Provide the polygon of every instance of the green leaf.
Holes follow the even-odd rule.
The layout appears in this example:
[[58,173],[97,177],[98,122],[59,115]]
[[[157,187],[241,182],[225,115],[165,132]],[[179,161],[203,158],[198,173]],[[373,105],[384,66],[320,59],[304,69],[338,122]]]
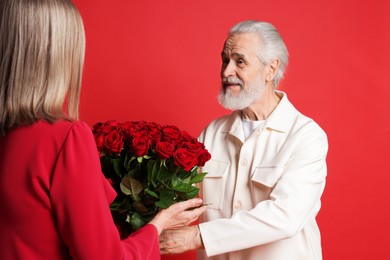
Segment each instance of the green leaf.
[[138,212],[142,214],[144,214],[148,212],[148,209],[141,203],[143,202],[135,201],[132,205],[133,208]]
[[121,200],[123,201],[119,201],[115,200],[110,204],[110,209],[114,211],[117,211],[122,210],[120,209],[124,206],[125,202],[126,201]]
[[132,213],[134,214],[129,214],[127,219],[126,221],[130,223],[133,229],[136,230],[140,229],[142,226],[146,224],[141,215],[137,213]]
[[173,187],[177,186],[180,182],[180,181],[176,174],[172,174],[171,182],[171,186]]
[[160,200],[154,204],[160,208],[167,208],[173,204],[175,195],[174,192],[167,190],[163,190],[160,194]]
[[185,183],[181,182],[174,186],[173,187],[174,190],[179,192],[183,192],[187,193],[187,192],[191,191],[191,187],[192,187],[190,183]]
[[158,163],[160,162],[157,160],[149,160],[148,163],[149,166],[150,164],[152,169],[151,171],[148,175],[149,181],[155,188],[157,185],[155,181],[158,174],[159,168]]
[[158,179],[162,181],[164,181],[169,180],[172,176],[172,172],[169,171],[166,167],[162,165],[160,168],[159,174],[158,175]]
[[207,173],[208,172],[203,172],[205,173],[200,173],[195,175],[191,180],[192,185],[193,183],[197,183],[202,182],[204,178]]
[[143,159],[143,157],[137,157],[137,161],[140,163],[142,163]]
[[191,176],[188,177],[181,181],[184,183],[190,183],[191,181]]
[[145,189],[145,192],[152,196],[156,198],[159,198],[157,194],[153,191],[149,189]]
[[121,158],[113,158],[115,159],[111,159],[112,164],[114,168],[115,173],[120,177],[122,177],[123,173],[122,172],[122,163]]
[[188,172],[183,169],[179,168],[177,172],[177,174],[179,177],[184,179],[185,178],[188,176],[191,176],[191,172]]
[[134,178],[130,176],[127,176],[123,178],[120,184],[120,188],[122,192],[126,195],[131,195],[135,201],[139,201],[140,200],[140,196],[138,196],[142,193],[143,189],[143,185],[139,181]]
[[131,170],[132,166],[131,168],[131,163],[137,158],[134,156],[130,156],[129,152],[128,154],[127,152],[124,162],[124,166],[128,171]]
[[191,189],[187,192],[186,193],[187,199],[191,199],[196,197],[197,196],[199,192],[199,188],[195,187],[196,186],[191,186]]

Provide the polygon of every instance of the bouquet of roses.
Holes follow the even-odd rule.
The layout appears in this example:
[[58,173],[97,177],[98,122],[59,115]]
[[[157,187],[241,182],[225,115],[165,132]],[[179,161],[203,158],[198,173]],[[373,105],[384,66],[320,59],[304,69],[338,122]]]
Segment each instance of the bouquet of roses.
[[179,130],[176,126],[168,125],[161,125],[153,122],[137,121],[130,121],[122,123],[113,120],[109,121],[96,123],[93,127],[93,132],[99,153],[103,173],[113,186],[118,194],[111,206],[111,210],[114,220],[120,231],[122,236],[126,236],[146,224],[157,214],[160,209],[167,208],[174,203],[196,197],[200,190],[193,184],[201,182],[207,173],[198,173],[198,166],[202,166],[212,157],[203,145],[186,132]]

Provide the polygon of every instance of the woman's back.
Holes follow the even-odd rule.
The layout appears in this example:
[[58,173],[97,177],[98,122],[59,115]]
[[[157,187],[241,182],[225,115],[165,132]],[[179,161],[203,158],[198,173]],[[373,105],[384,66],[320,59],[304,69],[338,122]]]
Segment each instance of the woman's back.
[[[0,139],[0,259],[67,259],[71,256],[75,259],[122,259],[125,251],[121,246],[119,235],[113,223],[109,208],[109,204],[115,196],[114,191],[101,173],[97,151],[90,128],[84,123],[78,121],[72,122],[62,121],[52,124],[41,121],[33,125],[22,127],[12,130]],[[143,250],[129,250],[134,252],[133,259],[137,259],[142,254],[158,253],[158,241],[152,242],[150,238],[156,238],[152,235],[156,232],[154,227],[150,226],[140,235],[132,239],[130,245],[140,248],[147,247]]]
[[65,250],[56,229],[50,196],[53,167],[67,133],[72,124],[68,122],[63,122],[52,125],[42,122],[32,125],[11,130],[5,137],[0,137],[0,207],[2,211],[0,218],[0,247],[7,247],[13,250],[0,250],[0,259],[7,259],[22,258],[26,257],[35,258],[39,256],[50,258],[50,256],[58,256],[58,252]]

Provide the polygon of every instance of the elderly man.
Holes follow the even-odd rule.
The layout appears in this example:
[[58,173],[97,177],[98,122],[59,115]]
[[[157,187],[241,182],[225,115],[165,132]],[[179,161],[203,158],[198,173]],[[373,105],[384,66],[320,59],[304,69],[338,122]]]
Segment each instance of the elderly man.
[[201,187],[201,195],[204,202],[210,204],[199,225],[177,230],[167,230],[160,238],[160,246],[162,253],[179,253],[189,250],[198,249],[198,259],[289,260],[322,260],[320,233],[316,221],[316,216],[321,206],[320,199],[324,189],[327,171],[326,164],[326,156],[328,147],[326,134],[314,121],[298,112],[288,99],[286,93],[275,90],[284,73],[288,60],[288,54],[284,42],[275,28],[270,23],[254,21],[244,21],[234,26],[230,31],[222,52],[222,65],[221,72],[222,86],[219,96],[221,105],[235,112],[215,120],[208,125],[201,134],[199,140],[204,142],[213,157],[201,170],[209,172]]

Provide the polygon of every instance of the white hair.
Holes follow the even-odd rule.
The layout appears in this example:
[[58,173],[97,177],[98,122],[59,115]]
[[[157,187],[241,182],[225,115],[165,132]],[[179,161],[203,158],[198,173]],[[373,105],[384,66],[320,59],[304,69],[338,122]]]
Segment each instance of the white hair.
[[[264,79],[259,74],[254,82],[248,83],[247,88],[243,88],[236,96],[232,95],[230,90],[222,87],[218,96],[218,101],[224,108],[232,110],[240,110],[244,109],[248,107],[261,97],[264,92],[265,88]],[[230,78],[223,78],[223,82],[237,83],[242,87],[244,83],[238,78],[228,77]]]
[[277,58],[280,62],[278,71],[276,75],[273,80],[273,83],[276,88],[283,77],[288,63],[288,52],[285,44],[279,33],[275,27],[271,24],[266,22],[262,22],[253,20],[248,20],[239,23],[233,26],[229,31],[229,36],[231,36],[242,33],[255,33],[259,36],[261,40],[260,53],[258,54],[261,61],[265,64],[269,64],[273,59]]

